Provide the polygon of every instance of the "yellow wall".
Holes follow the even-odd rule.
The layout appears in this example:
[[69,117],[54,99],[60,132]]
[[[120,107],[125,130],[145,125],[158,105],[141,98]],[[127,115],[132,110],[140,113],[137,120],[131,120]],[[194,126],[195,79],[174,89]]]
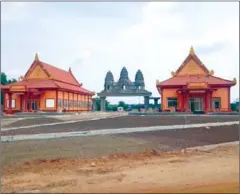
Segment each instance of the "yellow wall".
[[59,99],[63,99],[63,92],[62,91],[58,91],[58,97]]
[[[88,110],[87,103],[88,97],[84,95],[76,94],[69,92],[69,100],[73,100],[77,101],[77,100],[81,102],[81,107],[79,107],[76,105],[77,106],[67,108],[67,110],[75,110],[86,111]],[[63,99],[67,101],[68,99],[68,92],[64,92],[64,98],[63,96],[63,92],[59,92],[58,97],[60,98],[58,99]],[[91,97],[90,100],[91,102]],[[84,105],[85,102],[85,107]]]
[[163,99],[162,103],[163,101],[162,109],[165,110],[169,110],[167,100],[167,98],[177,98],[177,88],[165,88],[163,89],[162,90],[162,98],[163,96],[162,101]]
[[88,102],[87,104],[88,100],[88,96],[84,96],[85,106],[85,110],[89,109],[88,108]]
[[[77,94],[73,94],[73,100],[76,101],[77,101]],[[78,109],[77,104],[74,104],[74,110],[77,110]]]
[[194,60],[191,60],[186,64],[184,66],[178,74],[179,76],[186,75],[194,75],[198,74],[200,75],[204,75],[205,73]]
[[[41,94],[40,99],[40,110],[56,110],[56,102],[57,104],[56,99],[56,91],[52,90],[54,91],[45,91],[45,92]],[[55,103],[54,101],[55,106],[52,108],[47,108],[46,105],[46,99],[54,99]]]
[[81,103],[80,110],[83,111],[83,106],[82,101],[83,103],[83,99],[82,95],[79,95],[79,99]]
[[[69,101],[71,101],[73,100],[73,95],[70,91],[69,93]],[[69,102],[69,107],[68,108],[69,110],[73,110],[73,106],[72,101],[71,104]]]
[[35,78],[40,79],[38,78],[43,79],[49,78],[48,77],[48,76],[42,68],[38,65],[35,66],[35,67],[30,73],[27,77],[27,79],[37,79]]
[[213,98],[216,97],[221,98],[221,109],[228,109],[228,92],[229,92],[228,88],[218,88],[217,90],[213,92],[212,96]]
[[67,101],[68,99],[68,92],[64,92],[64,100]]
[[[56,103],[58,103],[56,100],[56,91],[52,90],[53,91],[47,91],[43,92],[40,96],[40,105],[39,110],[46,111],[56,111],[56,107]],[[77,101],[77,97],[78,95],[78,100],[82,102],[85,102],[85,108],[83,103],[81,103],[81,107],[77,107],[77,105],[66,110],[73,110],[86,111],[88,110],[87,103],[88,96],[77,94],[79,95],[69,92],[69,100],[72,100],[70,99]],[[16,104],[15,108],[12,108],[12,110],[21,110],[20,104],[21,106],[21,104],[19,95],[13,94],[12,97],[13,100],[15,100],[15,104]],[[54,99],[54,104],[55,106],[52,108],[46,107],[46,99]],[[62,91],[58,91],[58,97],[59,99],[63,99],[63,93]],[[8,96],[9,95],[5,94],[5,106],[7,110],[7,104]],[[68,92],[64,92],[64,99],[67,100],[68,100]],[[92,100],[90,96],[90,101]],[[63,107],[60,108],[63,109]]]

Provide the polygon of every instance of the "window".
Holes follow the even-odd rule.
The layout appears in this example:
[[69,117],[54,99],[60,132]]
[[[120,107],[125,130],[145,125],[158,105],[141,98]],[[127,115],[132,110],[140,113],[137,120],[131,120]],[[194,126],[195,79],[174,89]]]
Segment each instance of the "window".
[[65,98],[63,102],[63,107],[66,108],[67,108],[67,100]]
[[212,108],[215,109],[220,109],[221,107],[221,99],[219,98],[213,98],[212,101]]
[[67,100],[65,100],[66,106],[66,108],[69,108],[69,101]]
[[58,107],[61,108],[63,107],[62,99],[58,99]]
[[220,108],[220,102],[219,101],[215,101],[215,108],[218,109]]
[[55,106],[55,100],[53,99],[46,99],[46,108],[54,108]]
[[[12,101],[11,109],[12,108],[16,108],[16,102],[14,98]],[[7,100],[7,108],[9,108],[9,100]]]
[[126,88],[125,84],[124,86],[123,84],[122,89],[125,90]]
[[168,107],[177,107],[178,103],[177,98],[169,98],[167,99],[168,105]]

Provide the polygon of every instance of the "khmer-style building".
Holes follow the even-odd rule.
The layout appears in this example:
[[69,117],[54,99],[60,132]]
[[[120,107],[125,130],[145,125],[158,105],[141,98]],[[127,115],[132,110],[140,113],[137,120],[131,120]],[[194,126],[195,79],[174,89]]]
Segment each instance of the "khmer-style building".
[[[106,97],[115,96],[140,96],[144,97],[144,102],[146,110],[147,108],[149,103],[149,99],[152,94],[152,93],[146,90],[145,87],[145,83],[142,71],[138,70],[135,75],[135,81],[131,81],[128,75],[128,71],[127,71],[126,67],[123,67],[120,73],[120,77],[119,77],[118,81],[114,81],[114,79],[113,75],[111,71],[108,71],[105,78],[104,88],[101,92],[97,93],[101,100],[101,110],[105,110],[105,101]],[[157,100],[154,101],[157,102]]]
[[2,86],[0,87],[4,93],[4,100],[3,111],[10,114],[16,112],[33,112],[37,111],[52,112],[65,111],[69,112],[88,111],[92,110],[92,97],[95,93],[90,91],[83,88],[81,83],[79,83],[73,74],[71,70],[67,71],[58,68],[48,64],[39,60],[37,53],[35,59],[30,67],[24,76],[20,78],[18,82]]
[[164,81],[160,82],[157,80],[156,86],[161,96],[162,111],[168,111],[193,112],[198,111],[207,113],[208,112],[227,112],[231,111],[230,102],[230,88],[236,84],[236,80],[234,77],[233,81],[228,80],[218,77],[214,76],[214,70],[209,71],[206,66],[202,63],[195,53],[193,48],[191,47],[189,54],[182,64],[177,70],[176,72],[172,72],[172,77]]

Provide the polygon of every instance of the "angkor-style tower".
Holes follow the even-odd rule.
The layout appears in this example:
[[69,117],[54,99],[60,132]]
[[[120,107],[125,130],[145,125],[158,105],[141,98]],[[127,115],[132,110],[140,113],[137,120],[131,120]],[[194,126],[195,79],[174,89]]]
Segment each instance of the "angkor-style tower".
[[120,87],[120,88],[124,89],[128,88],[131,83],[131,81],[128,76],[128,72],[126,68],[127,67],[123,67],[121,71],[120,76],[118,83],[118,84]]
[[108,71],[105,78],[105,82],[104,87],[106,91],[111,90],[113,86],[114,82],[114,80],[113,75],[111,71]]
[[138,70],[135,76],[135,84],[138,90],[139,89],[145,89],[145,87],[144,78],[142,73],[141,70]]
[[140,96],[144,97],[144,102],[146,110],[148,107],[149,101],[149,97],[153,94],[145,89],[145,87],[144,78],[142,72],[138,70],[135,76],[135,81],[132,82],[129,78],[128,73],[128,72],[125,66],[121,69],[120,78],[115,83],[114,80],[113,75],[111,71],[108,71],[105,78],[104,86],[104,90],[98,93],[99,98],[100,96],[101,102],[101,110],[105,111],[105,103],[106,97],[115,96]]

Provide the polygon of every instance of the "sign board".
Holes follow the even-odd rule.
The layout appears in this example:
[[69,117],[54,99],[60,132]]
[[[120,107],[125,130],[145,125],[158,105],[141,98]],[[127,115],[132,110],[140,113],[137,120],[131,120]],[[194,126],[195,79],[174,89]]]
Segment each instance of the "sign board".
[[192,82],[188,84],[188,88],[206,88],[207,87],[207,83],[205,82]]
[[46,99],[46,108],[54,108],[55,106],[55,99]]
[[123,107],[117,107],[118,112],[122,112],[124,110]]
[[10,89],[10,91],[26,91],[26,90],[25,86],[15,85],[16,86],[11,86]]

